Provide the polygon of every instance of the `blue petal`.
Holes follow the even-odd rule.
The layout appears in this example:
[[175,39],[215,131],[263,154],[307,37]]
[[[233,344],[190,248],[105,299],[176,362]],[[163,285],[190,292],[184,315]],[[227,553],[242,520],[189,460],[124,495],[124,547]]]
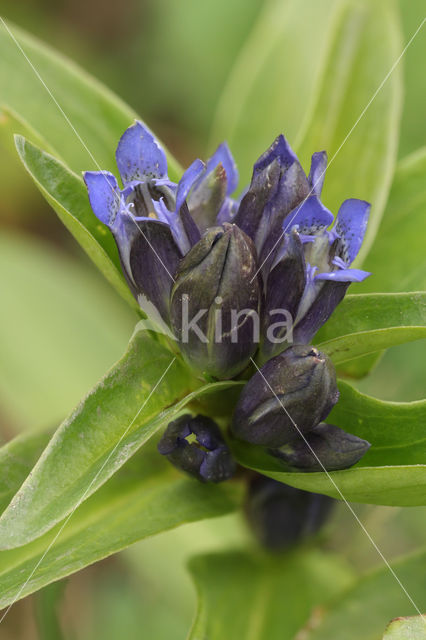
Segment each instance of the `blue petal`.
[[176,211],[179,211],[183,203],[186,199],[188,195],[194,184],[206,168],[202,160],[196,159],[184,173],[178,185],[176,195]]
[[321,273],[315,276],[314,280],[326,280],[338,282],[360,282],[372,274],[372,273],[357,269],[340,269],[335,271],[327,273]]
[[321,193],[324,181],[327,164],[327,154],[324,150],[320,152],[317,152],[312,155],[310,171],[308,179],[312,189],[312,192],[319,197]]
[[337,252],[344,260],[347,264],[351,264],[357,255],[363,241],[367,226],[368,219],[371,207],[369,203],[362,200],[354,199],[349,199],[344,201],[339,210],[336,220],[335,228],[340,237],[340,241]]
[[111,227],[114,223],[122,201],[120,190],[115,176],[109,172],[105,171],[86,171],[83,175],[88,191],[89,199],[93,211],[97,218],[106,225]]
[[281,166],[287,167],[298,161],[296,154],[294,153],[285,137],[281,133],[272,144],[260,157],[254,165],[254,171],[258,171],[263,169],[270,164],[276,159],[278,159]]
[[116,161],[122,180],[125,185],[130,182],[136,180],[142,181],[153,178],[162,178],[167,176],[167,162],[165,154],[152,134],[147,127],[137,120],[136,122],[125,131],[120,140],[116,152]]
[[230,195],[237,187],[239,178],[237,167],[235,161],[227,144],[225,143],[221,143],[215,152],[207,162],[206,167],[206,176],[210,174],[219,164],[222,164],[226,174],[227,184],[226,195]]
[[303,200],[302,203],[293,209],[284,220],[283,225],[284,233],[297,224],[299,233],[305,235],[311,235],[329,226],[333,221],[333,216],[330,211],[326,208],[316,196],[312,195]]

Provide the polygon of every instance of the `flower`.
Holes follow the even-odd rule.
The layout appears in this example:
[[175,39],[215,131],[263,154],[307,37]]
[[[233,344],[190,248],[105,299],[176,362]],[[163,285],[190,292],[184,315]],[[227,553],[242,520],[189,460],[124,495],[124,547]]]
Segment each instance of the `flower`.
[[261,286],[256,273],[257,265],[255,251],[251,239],[235,225],[224,223],[222,227],[212,227],[181,261],[176,276],[176,280],[171,293],[171,321],[173,330],[180,343],[181,349],[193,367],[200,371],[206,371],[216,378],[231,378],[246,367],[257,348],[254,337],[253,323],[259,314],[261,298]]
[[308,432],[327,416],[337,401],[339,395],[334,367],[329,358],[310,345],[295,345],[270,360],[251,378],[242,391],[235,409],[232,427],[233,434],[238,438],[250,443],[276,448],[293,441],[302,433]]
[[[193,417],[189,414],[185,414],[168,425],[158,445],[158,449],[161,454],[166,456],[173,465],[195,477],[202,482],[210,482],[217,483],[229,479],[235,473],[236,465],[216,423],[208,417],[200,415]],[[192,441],[187,441],[192,437]]]
[[329,516],[335,501],[330,497],[293,488],[270,478],[255,474],[251,481],[245,503],[245,514],[254,534],[261,544],[271,551],[279,552],[315,534],[322,526]]
[[[116,241],[124,274],[135,297],[143,307],[145,298],[154,305],[165,322],[169,324],[169,299],[175,273],[180,260],[201,237],[201,233],[219,216],[224,223],[235,205],[228,196],[236,187],[238,176],[234,162],[227,146],[222,143],[206,165],[198,159],[186,170],[178,184],[171,182],[167,174],[167,161],[164,151],[146,126],[137,120],[122,136],[116,149],[116,161],[123,185],[121,190],[115,175],[106,171],[86,171],[84,176],[92,209],[98,219],[109,227]],[[187,201],[190,205],[193,216],[189,214]]]
[[[370,206],[362,200],[348,199],[341,205],[332,229],[333,216],[320,199],[327,161],[326,152],[313,153],[308,177],[284,136],[280,135],[255,164],[250,186],[240,201],[232,197],[238,183],[236,165],[226,144],[221,144],[208,161],[195,160],[176,184],[168,179],[165,153],[146,126],[137,121],[125,131],[117,147],[116,158],[123,189],[114,175],[106,171],[86,172],[84,176],[93,212],[111,231],[116,241],[123,271],[131,290],[142,308],[156,312],[179,343],[182,353],[193,368],[207,376],[230,379],[243,371],[259,345],[259,358],[264,362],[283,351],[291,342],[308,343],[343,298],[350,283],[362,281],[369,273],[351,267],[364,238]],[[193,318],[201,313],[199,325],[188,318],[191,333],[185,343],[182,314],[185,303]],[[276,322],[276,314],[284,315],[284,321]]]
[[306,471],[330,471],[346,469],[354,465],[361,459],[371,446],[369,442],[346,432],[334,425],[321,422],[305,435],[304,439],[300,437],[296,440],[275,450],[269,450],[272,454],[281,459],[292,467]]

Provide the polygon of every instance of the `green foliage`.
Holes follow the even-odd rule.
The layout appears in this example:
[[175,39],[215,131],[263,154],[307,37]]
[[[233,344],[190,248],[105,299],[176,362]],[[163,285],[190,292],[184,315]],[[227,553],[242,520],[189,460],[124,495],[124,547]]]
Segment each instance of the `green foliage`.
[[197,616],[189,636],[190,640],[236,638],[243,640],[261,639],[276,640],[292,640],[309,617],[314,607],[327,603],[352,582],[352,575],[346,566],[336,558],[307,548],[278,557],[258,556],[254,553],[230,552],[195,557],[190,563],[190,568],[196,584],[199,598]]
[[[23,544],[39,536],[63,518],[101,486],[114,473],[160,428],[165,426],[180,410],[181,404],[168,411],[163,409],[183,398],[186,404],[193,396],[186,397],[189,390],[197,385],[181,362],[157,342],[145,331],[136,331],[125,355],[107,374],[88,395],[57,431],[35,468],[0,519],[0,548],[8,548]],[[52,478],[61,478],[60,483],[52,483]],[[225,387],[232,383],[219,383],[219,387]]]
[[388,626],[383,637],[383,640],[426,640],[426,620],[424,616],[411,616],[413,617],[398,618],[392,621]]
[[90,206],[85,185],[82,179],[71,171],[63,164],[51,155],[43,151],[20,136],[16,136],[16,145],[19,156],[26,169],[43,195],[58,215],[60,219],[91,258],[107,279],[130,305],[136,309],[138,307],[126,283],[121,271],[118,254],[115,242],[110,232],[94,215]]
[[33,542],[0,554],[0,607],[4,607],[48,584],[122,549],[136,541],[187,522],[221,515],[236,509],[239,492],[235,486],[206,486],[180,475],[156,452],[147,448],[137,455],[98,491],[76,509],[72,516]]
[[426,293],[417,293],[348,295],[337,309],[330,319],[316,335],[314,341],[316,345],[330,356],[336,365],[395,345],[426,337]]
[[401,68],[396,68],[370,105],[365,109],[400,53],[401,39],[395,2],[384,0],[353,2],[334,0],[319,3],[312,0],[305,1],[301,12],[299,1],[280,2],[275,0],[267,3],[232,71],[221,101],[212,135],[213,140],[226,138],[235,152],[244,183],[249,180],[253,159],[259,156],[279,133],[284,132],[308,169],[312,152],[326,148],[330,161],[324,193],[326,205],[336,212],[342,201],[349,197],[357,197],[373,202],[370,222],[362,251],[364,256],[374,240],[386,201],[396,158],[402,91]]
[[[374,640],[381,638],[388,620],[396,615],[409,616],[417,612],[398,582],[386,566],[364,576],[350,589],[340,596],[326,612],[319,624],[311,631],[307,630],[306,640],[328,640],[336,638],[340,640]],[[425,551],[403,558],[393,564],[393,568],[401,584],[407,588],[409,595],[417,606],[423,602],[426,585],[426,577],[425,568],[426,554]],[[415,640],[416,636],[407,636],[411,640]]]
[[275,479],[298,488],[327,495],[352,502],[400,506],[426,505],[426,477],[424,425],[426,418],[426,400],[412,403],[401,403],[383,402],[359,393],[346,383],[339,381],[340,399],[327,420],[345,430],[368,440],[372,443],[372,448],[355,467],[343,471],[306,473],[287,469],[277,459],[258,447],[235,442],[234,451],[240,463]]
[[131,335],[135,316],[91,267],[33,237],[26,237],[3,230],[0,239],[0,281],[2,312],[0,316],[0,396],[4,412],[14,417],[18,428],[41,428],[58,424],[75,405],[82,396],[121,355]]
[[[162,37],[152,37],[156,60],[148,75],[160,74],[168,96],[180,92],[182,101],[167,100],[186,113],[182,118],[193,131],[204,126],[213,110],[226,67],[232,68],[216,114],[210,147],[227,137],[241,170],[243,187],[254,159],[283,131],[308,169],[311,152],[326,148],[330,162],[324,194],[325,203],[335,212],[343,199],[357,197],[372,201],[372,214],[361,258],[374,275],[361,286],[356,285],[315,339],[345,375],[366,376],[384,349],[426,336],[425,284],[424,231],[426,152],[422,149],[400,162],[393,180],[401,106],[402,67],[398,65],[369,104],[402,49],[398,16],[394,0],[303,0],[252,2],[235,30],[232,26],[244,3],[215,5],[214,28],[206,35],[197,25],[208,10],[187,0],[164,15]],[[0,448],[0,548],[0,607],[143,539],[185,523],[233,512],[241,501],[239,482],[218,486],[201,485],[174,470],[155,450],[156,434],[186,407],[222,416],[225,429],[240,382],[224,382],[203,386],[154,334],[137,329],[125,355],[90,392],[50,439],[50,431],[29,433]],[[114,152],[118,139],[137,113],[83,71],[13,26],[21,46],[71,121],[74,131],[6,30],[0,28],[0,136],[9,144],[14,131],[19,158],[39,190],[98,268],[135,311],[138,307],[125,284],[113,238],[91,211],[80,171],[99,168],[115,171]],[[23,415],[27,422],[53,424],[63,412],[116,358],[129,331],[131,312],[99,292],[99,282],[85,269],[8,235],[0,244],[0,270],[4,309],[11,309],[22,344],[13,344],[10,314],[0,319],[0,394]],[[190,638],[294,638],[298,631],[305,640],[379,638],[388,619],[415,612],[389,570],[378,570],[355,583],[352,573],[336,558],[307,546],[273,558],[249,549],[198,556],[189,563],[199,592],[199,607]],[[383,402],[358,392],[345,382],[338,383],[341,395],[329,421],[373,443],[370,451],[355,468],[329,474],[292,472],[260,448],[233,442],[240,464],[293,486],[356,502],[408,506],[426,504],[425,400],[411,403]],[[424,553],[401,561],[394,569],[416,602],[425,588]],[[413,620],[392,622],[385,638],[414,637]],[[209,88],[199,91],[210,58],[217,61]],[[72,339],[59,338],[75,334],[85,353],[84,365]],[[169,155],[171,179],[177,179],[182,171]],[[163,49],[175,62],[170,67],[158,58]],[[64,367],[59,373],[55,352],[59,343]],[[410,112],[414,114],[414,83],[408,91]],[[403,14],[406,28],[419,8]],[[156,95],[148,100],[156,113],[160,101]],[[179,65],[185,67],[184,83],[174,69]],[[252,31],[232,64],[247,29]],[[45,620],[52,622],[48,593]],[[217,47],[219,24],[224,45]]]
[[[7,25],[20,46],[22,51],[4,27],[0,28],[0,92],[1,98],[0,105],[4,106],[30,126],[47,144],[49,149],[65,161],[72,170],[78,172],[85,170],[101,168],[116,171],[114,153],[119,137],[138,115],[116,96],[79,67],[15,26]],[[170,175],[176,177],[181,169],[169,155]],[[65,122],[64,113],[72,125]],[[41,81],[33,69],[41,75]]]
[[399,163],[391,189],[388,202],[378,236],[363,265],[366,270],[371,271],[372,275],[362,285],[357,285],[355,290],[360,292],[379,291],[383,292],[400,291],[413,291],[426,289],[426,255],[423,234],[426,204],[426,148],[422,148]]

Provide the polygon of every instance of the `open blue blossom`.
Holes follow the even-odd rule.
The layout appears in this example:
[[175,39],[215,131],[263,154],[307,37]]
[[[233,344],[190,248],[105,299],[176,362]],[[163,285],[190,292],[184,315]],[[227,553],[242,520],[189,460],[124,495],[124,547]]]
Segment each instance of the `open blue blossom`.
[[[282,134],[259,159],[255,165],[251,185],[240,206],[234,221],[254,240],[259,257],[259,268],[262,273],[265,294],[264,333],[274,321],[271,311],[275,309],[287,309],[293,319],[293,338],[298,342],[305,343],[310,341],[316,332],[326,321],[344,296],[350,283],[363,281],[370,273],[349,267],[358,253],[365,234],[370,208],[367,202],[356,199],[348,199],[341,206],[335,221],[330,211],[321,203],[320,198],[327,162],[326,152],[313,153],[310,172],[307,177],[297,158]],[[264,341],[263,350],[267,357],[277,352],[277,346]]]
[[238,179],[235,163],[226,144],[222,144],[206,164],[198,159],[186,170],[178,184],[171,182],[167,174],[167,161],[164,151],[146,126],[137,121],[121,136],[116,152],[116,160],[123,186],[121,190],[115,175],[106,171],[85,172],[84,177],[88,189],[91,206],[98,219],[109,227],[117,243],[123,270],[132,292],[142,305],[144,297],[155,305],[165,322],[169,322],[169,297],[174,276],[180,260],[201,237],[201,233],[214,223],[218,214],[224,223],[232,214],[235,204],[229,197],[236,187]]

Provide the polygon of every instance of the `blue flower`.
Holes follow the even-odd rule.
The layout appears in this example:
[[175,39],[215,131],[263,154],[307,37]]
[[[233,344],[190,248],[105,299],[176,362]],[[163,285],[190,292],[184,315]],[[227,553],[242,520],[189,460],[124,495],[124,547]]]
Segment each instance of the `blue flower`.
[[164,152],[147,127],[137,120],[121,137],[116,152],[116,161],[123,186],[121,190],[115,175],[106,171],[84,172],[91,206],[98,219],[109,227],[116,241],[124,274],[133,293],[143,307],[144,298],[154,304],[165,322],[169,323],[169,298],[175,272],[181,258],[200,240],[202,232],[214,223],[217,215],[224,222],[229,220],[235,208],[235,203],[229,197],[236,187],[238,180],[235,164],[226,144],[222,144],[206,164],[198,159],[186,170],[178,184],[171,182],[167,174],[167,160]]
[[[369,203],[356,199],[347,199],[341,206],[335,221],[333,215],[320,201],[327,161],[326,152],[313,153],[310,172],[307,177],[285,138],[281,134],[255,164],[251,185],[240,205],[235,221],[254,241],[259,257],[259,267],[263,277],[265,296],[264,331],[274,322],[269,312],[273,309],[287,309],[293,318],[293,338],[298,342],[305,343],[310,341],[317,331],[326,321],[344,296],[351,282],[360,282],[370,274],[365,271],[350,268],[361,246],[366,230],[370,208]],[[265,341],[262,348],[266,356],[274,355],[280,348]]]
[[[165,153],[150,131],[141,122],[136,122],[123,133],[117,148],[116,159],[122,183],[122,188],[113,174],[105,171],[86,172],[84,176],[93,212],[112,232],[116,241],[124,274],[132,291],[142,308],[155,308],[181,344],[184,355],[194,368],[208,375],[221,378],[233,377],[243,370],[258,347],[259,337],[254,336],[255,316],[259,316],[261,357],[264,361],[282,351],[288,344],[271,340],[269,329],[276,326],[273,310],[282,309],[291,316],[294,341],[304,343],[310,341],[344,296],[350,283],[362,281],[369,273],[350,267],[362,244],[371,205],[361,200],[349,199],[342,204],[335,220],[320,198],[327,162],[326,152],[313,153],[309,175],[305,173],[284,136],[280,135],[254,165],[251,184],[240,200],[231,197],[238,185],[238,172],[227,145],[223,143],[206,163],[195,159],[177,184],[168,179]],[[205,310],[203,325],[208,339],[203,343],[195,333],[183,346],[182,318],[175,317],[185,302],[195,316],[198,302]],[[215,329],[218,310],[222,311],[221,328]],[[211,343],[211,336],[220,337],[220,345]],[[240,331],[235,341],[234,328]]]

